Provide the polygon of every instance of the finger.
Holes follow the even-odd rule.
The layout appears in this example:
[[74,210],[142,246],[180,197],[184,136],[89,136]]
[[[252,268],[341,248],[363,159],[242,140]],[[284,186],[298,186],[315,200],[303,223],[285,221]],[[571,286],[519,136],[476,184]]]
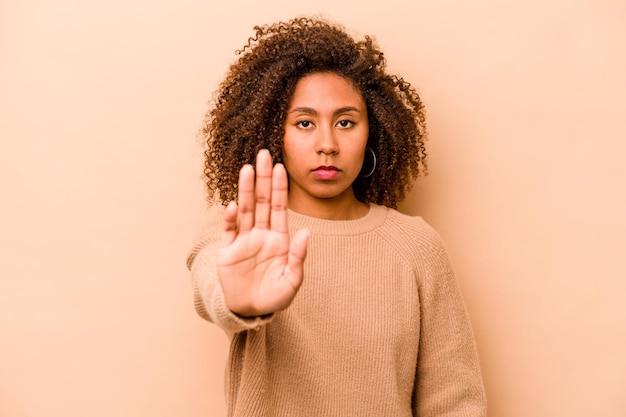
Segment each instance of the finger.
[[287,266],[285,272],[285,277],[296,291],[299,288],[303,280],[303,268],[307,250],[310,233],[307,229],[299,229],[291,240],[290,248],[288,253]]
[[263,149],[258,152],[256,162],[255,200],[255,221],[254,226],[258,228],[265,229],[269,228],[270,218],[270,206],[272,199],[272,159],[268,150]]
[[255,206],[254,193],[254,170],[250,164],[245,164],[240,171],[238,186],[238,210],[239,232],[242,233],[247,233],[252,229],[254,222],[254,210]]
[[271,229],[277,231],[286,233],[288,230],[287,216],[288,216],[287,208],[288,204],[288,183],[286,170],[282,164],[276,164],[273,171],[272,180],[271,222]]
[[227,246],[231,244],[235,239],[237,235],[237,204],[233,201],[231,201],[226,208],[223,215],[223,229],[224,231],[222,241],[222,246]]

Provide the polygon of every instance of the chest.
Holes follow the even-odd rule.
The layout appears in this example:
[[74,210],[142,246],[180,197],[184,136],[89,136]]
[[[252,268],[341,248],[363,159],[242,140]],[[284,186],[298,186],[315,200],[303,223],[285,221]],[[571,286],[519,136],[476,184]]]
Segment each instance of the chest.
[[378,346],[385,350],[416,343],[419,337],[420,309],[415,273],[404,258],[382,242],[374,239],[364,244],[352,245],[348,242],[332,245],[311,245],[305,265],[304,281],[292,305],[278,316],[275,324],[281,327],[295,338],[302,338],[302,342],[317,344],[323,349],[331,347],[339,337],[348,340],[356,347]]

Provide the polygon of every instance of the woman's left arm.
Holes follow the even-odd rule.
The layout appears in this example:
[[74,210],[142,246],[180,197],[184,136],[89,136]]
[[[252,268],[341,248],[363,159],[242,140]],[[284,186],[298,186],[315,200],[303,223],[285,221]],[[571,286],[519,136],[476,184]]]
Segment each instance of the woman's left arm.
[[418,281],[420,301],[420,338],[414,397],[414,415],[422,417],[486,417],[486,396],[474,336],[469,318],[443,242],[437,233],[433,229],[428,235],[428,244],[422,252]]

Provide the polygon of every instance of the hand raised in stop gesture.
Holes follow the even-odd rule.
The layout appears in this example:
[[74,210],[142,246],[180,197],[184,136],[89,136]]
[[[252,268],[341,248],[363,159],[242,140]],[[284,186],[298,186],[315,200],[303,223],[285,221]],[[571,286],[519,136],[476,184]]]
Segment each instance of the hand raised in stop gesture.
[[288,189],[287,172],[282,164],[272,165],[271,154],[266,150],[260,150],[256,160],[256,173],[252,165],[246,165],[240,170],[238,186],[238,203],[232,202],[228,205],[224,213],[224,237],[218,253],[217,270],[228,308],[237,315],[247,317],[264,315],[285,309],[294,298],[303,280],[303,265],[306,254],[309,232],[301,229],[290,239],[287,224],[287,203]]

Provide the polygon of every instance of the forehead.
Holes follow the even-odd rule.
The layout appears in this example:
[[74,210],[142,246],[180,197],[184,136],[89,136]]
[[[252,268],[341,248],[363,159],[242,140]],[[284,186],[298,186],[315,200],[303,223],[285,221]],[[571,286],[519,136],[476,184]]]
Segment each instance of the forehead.
[[315,73],[302,77],[297,83],[294,92],[291,98],[289,107],[296,107],[305,105],[309,107],[324,107],[336,105],[347,105],[365,107],[365,103],[361,93],[353,82],[335,73]]

